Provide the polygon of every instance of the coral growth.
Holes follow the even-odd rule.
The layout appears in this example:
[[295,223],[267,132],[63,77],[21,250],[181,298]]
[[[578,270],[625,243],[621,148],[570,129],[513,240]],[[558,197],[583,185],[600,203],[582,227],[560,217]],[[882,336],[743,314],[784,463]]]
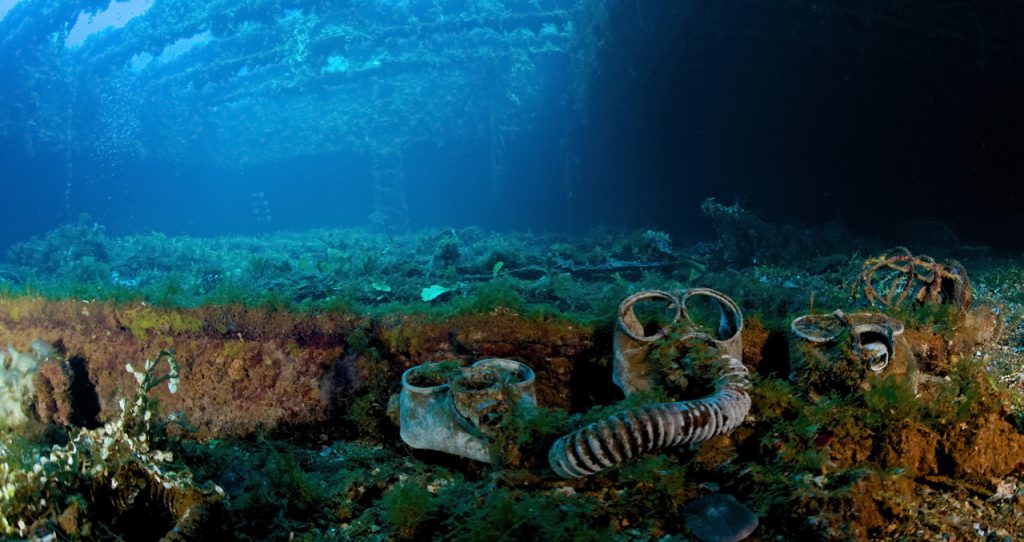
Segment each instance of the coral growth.
[[39,365],[34,376],[35,402],[35,412],[37,417],[45,423],[53,423],[61,425],[69,425],[72,416],[73,402],[71,391],[73,374],[65,361],[47,360]]
[[6,352],[0,351],[0,431],[8,430],[24,423],[29,419],[28,413],[33,400],[34,388],[33,381],[41,361],[38,355],[31,351],[21,352],[9,345]]
[[[220,501],[224,492],[218,487],[202,488],[193,483],[190,472],[173,467],[173,453],[156,447],[159,434],[152,425],[155,403],[147,394],[165,381],[173,394],[179,375],[179,368],[173,354],[164,351],[154,360],[147,360],[142,370],[126,366],[137,382],[134,396],[120,399],[121,415],[99,429],[74,430],[67,445],[54,445],[22,469],[17,466],[18,457],[1,442],[0,455],[4,460],[0,467],[0,530],[6,535],[36,538],[53,537],[56,533],[70,537],[100,536],[104,529],[119,531],[126,539],[156,532],[166,540],[188,540],[207,537],[229,528]],[[161,534],[160,515],[172,518]],[[165,374],[159,374],[162,360],[167,367]]]

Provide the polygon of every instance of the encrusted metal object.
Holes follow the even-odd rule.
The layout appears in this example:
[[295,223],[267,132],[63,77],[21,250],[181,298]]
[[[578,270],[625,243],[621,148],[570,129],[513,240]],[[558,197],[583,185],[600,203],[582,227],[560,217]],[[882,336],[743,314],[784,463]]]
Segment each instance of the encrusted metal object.
[[829,315],[806,315],[791,321],[791,331],[799,337],[814,344],[826,344],[834,341],[845,332],[851,332],[851,348],[870,370],[877,373],[884,371],[896,354],[896,338],[903,333],[904,327],[902,323],[883,314],[871,313],[856,313],[847,315],[839,309]]
[[[659,290],[642,291],[628,297],[620,304],[614,342],[613,381],[627,396],[634,392],[649,389],[652,384],[648,357],[652,349],[663,339],[672,336],[680,343],[696,340],[713,345],[721,354],[742,360],[742,339],[743,317],[739,306],[726,295],[708,288],[692,288],[675,293]],[[634,309],[636,304],[642,301],[664,301],[672,313],[672,322],[649,335],[645,334],[644,324],[638,318]],[[691,315],[688,301],[697,297],[705,297],[714,301],[719,311],[719,318],[716,329],[710,331],[701,328]]]
[[714,392],[700,399],[652,404],[623,411],[591,424],[560,438],[550,449],[548,459],[553,471],[563,478],[575,478],[590,475],[612,467],[648,451],[703,441],[732,431],[742,423],[751,405],[751,399],[747,391],[749,387],[748,370],[738,358],[724,354],[712,364],[715,379]]
[[790,380],[799,384],[801,388],[821,393],[830,391],[843,390],[852,392],[856,390],[867,391],[874,385],[870,375],[882,375],[916,393],[918,382],[918,368],[913,352],[904,335],[903,323],[883,314],[873,313],[860,313],[846,314],[841,311],[836,311],[831,314],[809,315],[795,319],[790,326],[795,338],[790,344]]
[[[707,288],[694,288],[675,293],[659,290],[642,291],[626,298],[620,306],[614,344],[613,381],[628,395],[655,386],[649,357],[653,349],[669,341],[688,350],[690,344],[701,343],[710,346],[720,356],[709,363],[714,391],[699,399],[651,404],[626,410],[586,426],[559,439],[549,451],[549,464],[558,475],[567,478],[587,476],[612,467],[648,451],[702,441],[730,432],[742,423],[750,407],[748,371],[741,361],[743,318],[738,305],[724,294]],[[664,301],[672,320],[648,335],[634,309],[640,301]],[[712,299],[719,311],[717,326],[712,330],[702,328],[692,316],[688,301],[698,296]]]
[[517,405],[536,406],[533,369],[524,364],[510,359],[490,358],[450,373],[439,371],[440,363],[426,363],[409,369],[402,374],[402,389],[399,395],[399,414],[400,436],[405,443],[414,448],[440,451],[484,462],[491,462],[489,451],[489,424],[496,420],[497,414],[510,410]]
[[[856,296],[857,288],[862,285],[865,297],[873,305],[880,303],[888,307],[898,308],[913,292],[913,300],[919,304],[952,304],[960,306],[963,311],[969,310],[973,295],[970,281],[965,268],[956,261],[943,265],[926,255],[914,256],[907,248],[897,247],[878,257],[866,260],[852,288],[852,294]],[[884,295],[879,292],[875,285],[876,280],[881,286]]]

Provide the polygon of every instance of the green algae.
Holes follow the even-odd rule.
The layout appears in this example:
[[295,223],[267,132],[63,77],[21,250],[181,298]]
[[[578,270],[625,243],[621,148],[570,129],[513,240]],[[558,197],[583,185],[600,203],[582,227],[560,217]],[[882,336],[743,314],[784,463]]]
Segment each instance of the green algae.
[[190,332],[195,332],[201,329],[203,322],[198,318],[179,312],[148,308],[132,309],[126,325],[134,337],[139,340],[144,340],[151,334],[156,334],[164,336],[175,336]]
[[[619,301],[633,289],[691,286],[690,267],[589,274],[559,270],[557,257],[592,266],[639,253],[596,243],[545,243],[503,235],[487,250],[472,241],[474,234],[458,233],[458,255],[441,258],[431,242],[382,251],[379,238],[365,233],[351,237],[346,248],[307,252],[307,239],[281,239],[275,249],[303,258],[285,268],[278,259],[229,258],[214,266],[211,259],[174,277],[174,287],[159,305],[142,310],[129,330],[138,338],[194,332],[196,322],[160,317],[165,307],[239,303],[282,310],[374,314],[347,336],[348,353],[373,369],[361,393],[332,402],[332,427],[246,440],[199,442],[187,437],[167,442],[198,479],[224,486],[239,540],[387,540],[432,537],[454,540],[507,540],[680,539],[687,534],[680,521],[680,508],[697,495],[718,491],[736,494],[762,516],[761,537],[857,539],[856,521],[842,508],[858,494],[877,492],[879,505],[909,526],[914,524],[899,507],[898,484],[918,483],[906,468],[883,454],[908,424],[940,435],[982,416],[1005,411],[1021,428],[1020,399],[977,359],[954,360],[932,399],[917,398],[905,380],[870,376],[866,389],[818,382],[819,392],[809,393],[807,383],[789,381],[768,370],[753,376],[751,418],[732,435],[682,450],[665,450],[583,480],[559,481],[547,470],[546,451],[552,441],[566,432],[630,407],[665,400],[686,388],[665,384],[623,401],[609,392],[592,392],[574,412],[542,408],[510,412],[500,420],[492,438],[493,467],[417,452],[402,446],[386,412],[387,398],[397,391],[401,367],[382,352],[419,352],[427,338],[416,326],[387,326],[389,315],[416,315],[424,322],[438,322],[454,316],[487,313],[501,307],[537,318],[555,317],[593,324],[596,348],[586,353],[586,368],[607,371],[610,330]],[[708,265],[700,280],[734,296],[748,315],[758,315],[769,332],[785,335],[792,315],[835,310],[864,310],[849,298],[842,272],[813,276],[797,264],[761,265],[732,269]],[[924,307],[894,314],[910,328],[947,336],[956,330],[957,315],[944,308]],[[701,373],[701,350],[685,351],[667,339],[651,358],[659,372]],[[464,281],[445,302],[430,306],[418,300],[419,289],[443,275]],[[988,268],[973,272],[982,291],[992,293]],[[783,347],[765,367],[786,368],[788,351]],[[220,354],[227,358],[242,356],[241,342],[229,342]],[[374,281],[390,286],[389,298],[380,300]],[[136,295],[162,283],[141,279]],[[107,258],[118,268],[118,250],[110,247]],[[827,357],[849,356],[840,346]],[[67,296],[53,281],[51,295]],[[201,271],[212,276],[206,284],[198,277]],[[391,260],[391,251],[411,264]],[[1006,308],[1010,320],[1019,308]]]
[[[666,234],[607,234],[596,243],[548,236],[485,233],[477,229],[428,231],[393,237],[364,230],[332,230],[251,238],[170,238],[157,233],[126,238],[109,237],[86,217],[81,223],[20,244],[8,251],[12,273],[26,277],[20,284],[4,284],[13,296],[30,291],[51,299],[88,299],[127,304],[142,301],[155,308],[189,308],[198,306],[239,304],[290,311],[351,312],[379,315],[402,313],[439,317],[488,311],[500,307],[535,315],[557,313],[584,323],[607,322],[610,312],[628,291],[692,279],[691,271],[705,267],[692,257],[653,248],[651,243],[672,246]],[[444,284],[453,290],[443,301],[422,302],[419,292],[430,284]],[[62,259],[39,260],[39,251],[62,254]],[[384,297],[375,285],[387,285],[389,290]],[[56,248],[64,246],[80,247],[69,251]]]
[[542,469],[546,467],[547,453],[552,443],[571,426],[570,415],[566,411],[517,404],[513,409],[503,413],[492,432],[488,435],[490,454],[495,464],[502,468],[517,469],[529,468]]
[[419,483],[410,480],[401,482],[391,487],[380,500],[381,512],[383,517],[401,539],[412,539],[416,537],[418,529],[435,511],[439,504],[432,494]]

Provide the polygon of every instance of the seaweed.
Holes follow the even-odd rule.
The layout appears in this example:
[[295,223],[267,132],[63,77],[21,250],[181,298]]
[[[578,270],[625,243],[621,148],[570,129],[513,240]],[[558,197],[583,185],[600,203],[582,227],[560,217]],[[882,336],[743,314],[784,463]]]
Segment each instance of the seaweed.
[[928,422],[941,430],[945,430],[979,417],[988,412],[998,412],[1002,410],[1005,394],[986,372],[984,366],[976,360],[966,358],[955,361],[952,365],[950,373],[938,386],[934,399],[926,404],[925,415]]
[[[59,332],[70,348],[84,351],[97,389],[108,397],[124,383],[104,372],[123,364],[114,353],[174,343],[181,355],[191,397],[160,395],[163,404],[150,403],[149,442],[175,454],[170,466],[190,469],[197,485],[216,484],[224,489],[238,540],[408,539],[497,540],[681,539],[687,534],[680,518],[688,500],[710,493],[733,493],[762,515],[761,538],[808,539],[914,538],[914,529],[972,536],[970,525],[955,524],[927,500],[952,499],[971,505],[962,492],[969,481],[983,497],[991,479],[1013,480],[1012,449],[1024,435],[1024,409],[1019,388],[1020,309],[1010,261],[973,272],[978,292],[1003,302],[1009,337],[975,358],[937,348],[949,368],[938,377],[928,374],[916,394],[911,380],[868,374],[854,366],[839,368],[842,375],[792,381],[780,377],[789,358],[786,337],[793,314],[857,308],[843,283],[852,257],[809,258],[809,262],[707,265],[708,256],[652,230],[578,238],[489,233],[467,228],[385,236],[357,229],[257,238],[189,239],[148,235],[127,239],[103,237],[104,257],[86,251],[43,272],[21,264],[6,267],[19,278],[2,281],[0,319],[15,345]],[[733,295],[749,317],[744,333],[752,375],[750,416],[733,434],[684,449],[663,450],[583,480],[557,480],[546,463],[550,443],[568,431],[633,406],[701,393],[700,370],[712,352],[667,338],[651,355],[659,386],[624,400],[605,380],[615,312],[623,297],[638,288],[677,288],[697,278]],[[402,369],[443,358],[431,380],[444,381],[466,363],[491,355],[521,359],[537,371],[538,396],[547,407],[504,411],[490,432],[492,466],[405,449],[388,419],[387,398],[397,390]],[[889,313],[906,323],[908,339],[945,344],[962,336],[956,306],[907,304]],[[30,469],[42,448],[65,445],[73,429],[39,425],[8,445],[5,460],[13,469]],[[71,489],[51,501],[78,521],[81,535],[114,536],[125,531],[105,520],[89,523],[87,494]],[[196,434],[158,409],[180,407],[195,414]],[[418,297],[423,286],[438,282],[453,291],[427,304]],[[224,422],[228,412],[209,400],[211,390],[225,395],[242,415]],[[1012,501],[995,501],[961,514],[975,522]],[[851,355],[844,340],[822,362]],[[1015,516],[1004,515],[1007,533],[1024,532]],[[647,266],[644,259],[699,263]],[[68,240],[65,231],[46,243]]]
[[568,413],[561,410],[534,407],[517,403],[515,407],[502,413],[493,430],[488,436],[490,441],[490,452],[497,466],[510,469],[534,469],[546,467],[548,449],[555,440],[566,431],[570,423]]
[[379,503],[382,516],[401,539],[412,539],[416,538],[418,527],[433,514],[440,504],[432,494],[412,479],[397,483],[385,492]]
[[459,506],[451,509],[451,515],[443,522],[448,531],[444,536],[447,540],[468,542],[487,541],[515,541],[548,540],[558,542],[568,542],[609,539],[613,534],[603,517],[601,504],[597,499],[583,495],[561,494],[556,491],[538,492],[534,493],[498,487],[491,487],[484,491],[477,491]]
[[873,375],[868,380],[871,389],[864,392],[863,399],[869,415],[864,420],[865,424],[879,431],[893,420],[904,420],[915,421],[921,419],[923,412],[922,404],[918,399],[911,379],[888,376],[881,377]]

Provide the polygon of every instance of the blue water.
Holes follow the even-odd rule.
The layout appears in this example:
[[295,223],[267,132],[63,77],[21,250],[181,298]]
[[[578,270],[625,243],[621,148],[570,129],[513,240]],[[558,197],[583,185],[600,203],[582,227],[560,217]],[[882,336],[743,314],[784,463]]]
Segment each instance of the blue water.
[[707,0],[597,1],[549,0],[369,0],[337,3],[299,0],[255,2],[0,0],[0,188],[3,192],[0,248],[88,214],[115,235],[142,232],[205,235],[367,225],[392,230],[475,225],[490,229],[586,232],[596,228],[659,228],[678,238],[702,238],[712,233],[698,206],[708,197],[742,203],[772,221],[817,224],[838,220],[855,232],[898,239],[907,220],[940,220],[966,243],[1017,246],[1024,161],[1020,148],[1024,115],[1020,2],[934,6],[934,2],[865,2],[843,8],[809,1],[725,2]]
[[[761,521],[756,539],[871,539],[1020,534],[1021,350],[1024,343],[1024,234],[1024,1],[999,0],[0,0],[0,392],[1,434],[28,418],[24,439],[0,438],[0,534],[139,540],[169,536],[249,540],[600,540],[735,539]],[[398,394],[414,366],[424,367],[426,416]],[[656,454],[581,482],[557,482],[619,456]],[[742,427],[698,451],[659,448]],[[526,401],[528,376],[546,413],[498,404]],[[116,432],[138,440],[108,456]],[[476,376],[454,367],[490,358]],[[409,420],[433,440],[406,439]],[[625,393],[636,403],[612,415]],[[491,469],[461,458],[499,460]]]

